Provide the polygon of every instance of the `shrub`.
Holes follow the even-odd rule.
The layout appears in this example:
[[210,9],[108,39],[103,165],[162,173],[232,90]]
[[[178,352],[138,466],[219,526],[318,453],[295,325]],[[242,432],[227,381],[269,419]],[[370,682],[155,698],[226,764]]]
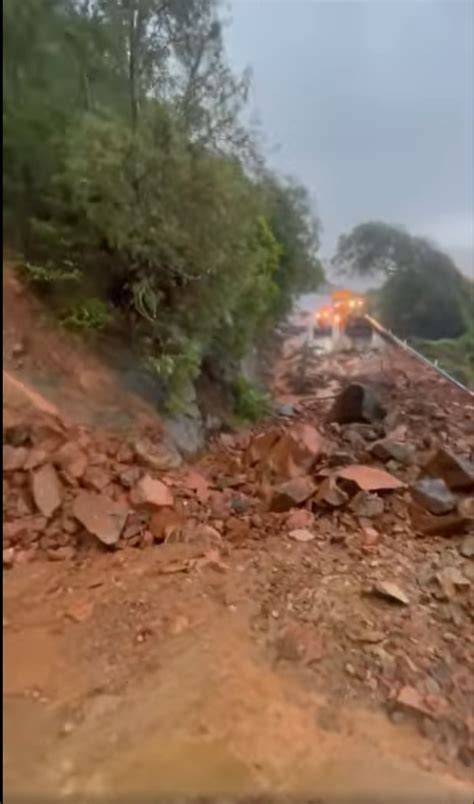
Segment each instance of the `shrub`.
[[268,396],[242,376],[238,376],[234,381],[232,385],[232,389],[234,402],[234,409],[235,413],[239,418],[253,422],[269,414],[270,410],[270,402]]
[[107,305],[100,299],[96,298],[92,298],[85,301],[72,305],[65,311],[61,317],[61,323],[67,328],[72,330],[85,332],[98,331],[102,330],[110,324],[113,317]]

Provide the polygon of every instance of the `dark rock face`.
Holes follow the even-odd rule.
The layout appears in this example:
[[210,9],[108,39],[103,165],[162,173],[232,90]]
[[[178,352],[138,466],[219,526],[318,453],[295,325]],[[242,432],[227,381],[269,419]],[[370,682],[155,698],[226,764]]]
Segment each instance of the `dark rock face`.
[[368,386],[358,383],[352,383],[343,390],[336,400],[328,420],[342,424],[359,422],[366,423],[371,423],[383,420],[386,416],[386,411],[382,405],[374,391]]

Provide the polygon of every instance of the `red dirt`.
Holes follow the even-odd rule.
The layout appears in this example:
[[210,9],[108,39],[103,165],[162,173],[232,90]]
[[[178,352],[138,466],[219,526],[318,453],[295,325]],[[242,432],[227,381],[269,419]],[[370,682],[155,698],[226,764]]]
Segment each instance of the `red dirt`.
[[[472,582],[472,561],[463,554],[469,522],[461,521],[451,536],[420,536],[406,488],[383,492],[384,512],[371,520],[354,514],[347,503],[336,509],[310,499],[286,513],[267,510],[275,481],[267,453],[298,424],[316,427],[322,437],[310,461],[306,450],[295,451],[283,471],[310,476],[316,486],[336,469],[343,452],[352,463],[383,467],[368,451],[372,441],[386,431],[414,449],[415,461],[389,468],[404,484],[412,483],[437,447],[447,446],[463,458],[473,457],[474,435],[473,401],[391,350],[382,357],[372,353],[314,356],[308,362],[305,394],[293,392],[299,361],[284,359],[275,369],[275,395],[293,395],[297,410],[295,418],[279,418],[237,435],[222,434],[194,467],[163,471],[146,466],[123,436],[65,423],[41,415],[6,428],[9,449],[10,469],[4,477],[8,569],[4,575],[5,798],[17,794],[99,794],[236,793],[258,792],[358,796],[380,802],[409,794],[452,801],[466,800],[472,755]],[[380,394],[390,414],[383,426],[342,428],[326,421],[336,391],[347,378],[362,374]],[[77,524],[73,502],[86,491],[127,507],[130,512],[114,546],[107,547]],[[53,465],[61,486],[61,504],[49,521],[35,509],[30,489],[32,466]],[[138,498],[133,490],[145,472],[172,491],[174,507]],[[295,526],[307,528],[313,538],[300,543],[289,535]],[[275,435],[257,443],[255,433],[270,431]],[[68,447],[74,445],[87,456],[85,464]]]

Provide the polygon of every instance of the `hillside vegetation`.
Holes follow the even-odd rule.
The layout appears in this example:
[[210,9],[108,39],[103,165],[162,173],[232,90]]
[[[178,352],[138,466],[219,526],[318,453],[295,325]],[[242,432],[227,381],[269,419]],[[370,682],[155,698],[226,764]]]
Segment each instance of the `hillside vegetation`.
[[185,389],[209,360],[236,375],[240,359],[259,334],[289,309],[294,294],[315,289],[324,275],[317,255],[320,227],[304,187],[270,174],[259,154],[256,134],[241,124],[249,86],[249,75],[235,76],[226,61],[218,3],[211,0],[6,0],[4,7],[4,224],[6,240],[21,253],[25,278],[50,301],[64,325],[80,331],[97,331],[113,327],[133,342],[138,357],[166,386],[170,406],[177,405]]

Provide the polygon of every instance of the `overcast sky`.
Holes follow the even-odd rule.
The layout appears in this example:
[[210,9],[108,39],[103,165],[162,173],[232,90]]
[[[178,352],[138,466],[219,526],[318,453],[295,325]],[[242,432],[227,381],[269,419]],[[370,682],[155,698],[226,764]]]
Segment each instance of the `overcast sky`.
[[433,238],[453,255],[466,273],[472,271],[474,248],[474,175],[473,152],[474,128],[474,1],[376,0],[369,2],[330,0],[231,0],[231,23],[227,31],[227,47],[232,61],[239,69],[249,64],[253,73],[252,107],[259,115],[270,163],[282,172],[292,174],[306,184],[315,200],[324,227],[322,255],[331,257],[338,235],[367,219],[379,219],[406,225],[410,230]]

